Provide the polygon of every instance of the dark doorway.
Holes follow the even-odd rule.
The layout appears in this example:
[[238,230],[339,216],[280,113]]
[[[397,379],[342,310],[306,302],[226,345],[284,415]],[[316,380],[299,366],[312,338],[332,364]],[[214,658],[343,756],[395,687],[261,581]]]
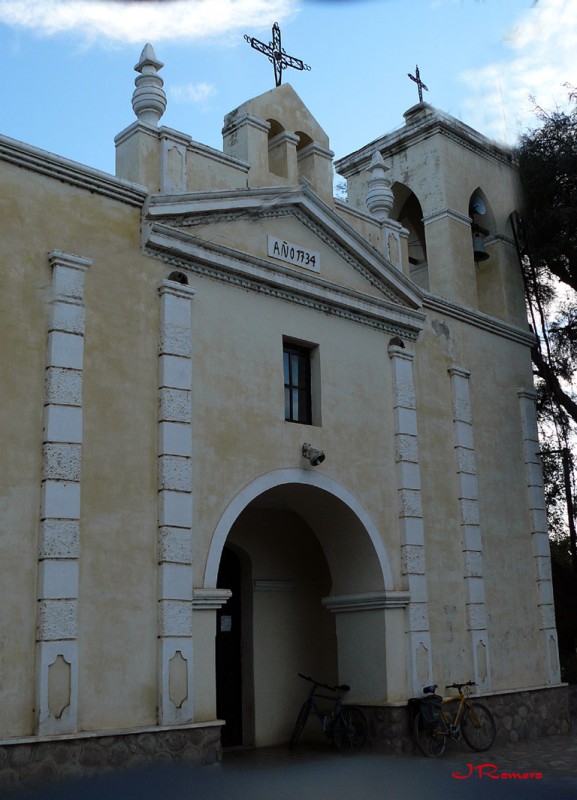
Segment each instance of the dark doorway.
[[222,552],[217,581],[217,587],[232,590],[232,596],[217,613],[216,652],[216,678],[217,716],[226,721],[221,734],[222,746],[243,745],[242,651],[241,602],[241,559],[229,548],[225,547]]

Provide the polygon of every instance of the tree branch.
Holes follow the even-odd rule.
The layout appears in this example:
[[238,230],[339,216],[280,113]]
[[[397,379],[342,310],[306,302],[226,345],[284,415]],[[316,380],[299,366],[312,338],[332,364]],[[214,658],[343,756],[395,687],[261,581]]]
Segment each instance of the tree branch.
[[536,346],[532,348],[532,359],[538,374],[546,384],[548,389],[555,400],[577,424],[577,403],[564,391],[554,370]]

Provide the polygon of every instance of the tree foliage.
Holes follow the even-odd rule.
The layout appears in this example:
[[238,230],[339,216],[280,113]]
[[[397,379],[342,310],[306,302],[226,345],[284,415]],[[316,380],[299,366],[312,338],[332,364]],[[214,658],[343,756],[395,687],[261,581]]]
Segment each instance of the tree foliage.
[[515,227],[519,248],[528,307],[537,339],[532,355],[539,397],[538,408],[539,418],[548,435],[543,440],[543,458],[550,523],[554,532],[566,534],[565,500],[566,486],[558,455],[574,442],[574,433],[577,422],[577,398],[575,392],[575,379],[577,375],[577,92],[571,91],[569,110],[537,111],[538,126],[522,137],[517,154],[524,199],[524,207]]
[[532,354],[538,397],[537,408],[541,431],[541,449],[551,541],[552,569],[558,635],[563,680],[577,683],[577,538],[573,508],[575,504],[571,450],[576,441],[577,409],[575,390],[577,371],[577,94],[574,90],[570,95],[570,111],[538,112],[539,126],[522,137],[518,151],[518,160],[525,205],[514,227],[519,247],[527,304],[537,339]]
[[518,152],[519,169],[524,197],[524,208],[518,229],[527,299],[539,340],[533,352],[533,361],[536,371],[553,403],[562,408],[572,422],[577,423],[577,403],[570,386],[577,369],[577,94],[571,93],[572,105],[570,111],[538,112],[539,126],[522,137]]
[[541,126],[522,137],[519,149],[519,167],[525,202],[523,214],[530,253],[535,269],[545,269],[554,275],[562,282],[577,292],[577,111],[576,93],[571,94],[573,105],[569,112],[558,110],[549,114],[541,110],[537,111]]

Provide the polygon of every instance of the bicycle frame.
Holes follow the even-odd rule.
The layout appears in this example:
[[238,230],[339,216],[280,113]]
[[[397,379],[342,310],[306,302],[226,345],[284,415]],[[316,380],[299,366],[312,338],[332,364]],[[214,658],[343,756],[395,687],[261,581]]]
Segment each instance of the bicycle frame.
[[[298,740],[312,710],[321,723],[322,731],[331,742],[339,749],[347,748],[353,750],[359,750],[366,742],[368,728],[364,715],[360,709],[354,706],[344,706],[342,698],[342,694],[349,691],[350,687],[345,684],[338,686],[328,686],[300,673],[299,676],[313,684],[300,710],[290,742],[291,748],[295,747]],[[329,704],[328,714],[319,706],[319,702],[323,704],[326,700]],[[318,689],[325,689],[327,693]]]
[[[440,712],[442,724],[438,729],[438,733],[447,736],[451,735],[454,738],[459,738],[461,724],[465,715],[471,708],[468,698],[470,693],[470,687],[475,684],[471,682],[465,684],[454,684],[446,686],[447,689],[454,688],[460,693],[456,696],[443,698],[441,705]],[[454,706],[454,704],[459,704],[451,716],[446,709],[447,706]]]
[[[466,695],[462,693],[455,697],[443,698],[441,705],[441,717],[445,725],[447,734],[459,729],[464,715],[464,710],[467,706],[467,702]],[[452,716],[452,721],[444,707],[457,703],[459,704]]]
[[[328,725],[332,719],[336,718],[341,709],[343,704],[340,694],[333,695],[323,694],[316,691],[317,687],[323,685],[315,683],[309,693],[308,700],[310,706],[320,721],[324,732],[326,733],[328,729]],[[317,700],[326,700],[334,702],[329,715],[321,712]]]

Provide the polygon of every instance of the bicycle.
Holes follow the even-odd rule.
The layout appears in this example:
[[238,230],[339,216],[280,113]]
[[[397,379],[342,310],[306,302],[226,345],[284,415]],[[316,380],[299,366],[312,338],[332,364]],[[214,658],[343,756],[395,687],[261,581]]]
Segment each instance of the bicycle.
[[[339,686],[328,686],[298,672],[299,677],[313,684],[306,701],[303,704],[298,715],[290,742],[290,749],[295,748],[312,710],[321,722],[322,731],[327,737],[338,749],[356,751],[362,748],[367,738],[367,725],[365,717],[361,709],[355,706],[345,706],[342,701],[342,695],[350,690],[350,686],[343,684]],[[329,701],[332,705],[329,713],[324,713],[319,706],[319,701]],[[326,694],[317,691],[318,687],[332,693]]]
[[[437,685],[425,687],[422,691],[430,697],[421,699],[413,721],[413,732],[419,750],[427,757],[439,757],[444,753],[449,737],[457,741],[462,737],[471,749],[480,752],[488,750],[493,743],[496,735],[496,727],[494,719],[488,708],[481,703],[469,700],[470,687],[475,686],[475,682],[469,680],[467,683],[446,685],[445,689],[457,689],[458,695],[444,699],[435,693]],[[458,704],[453,715],[444,710],[450,704]]]

